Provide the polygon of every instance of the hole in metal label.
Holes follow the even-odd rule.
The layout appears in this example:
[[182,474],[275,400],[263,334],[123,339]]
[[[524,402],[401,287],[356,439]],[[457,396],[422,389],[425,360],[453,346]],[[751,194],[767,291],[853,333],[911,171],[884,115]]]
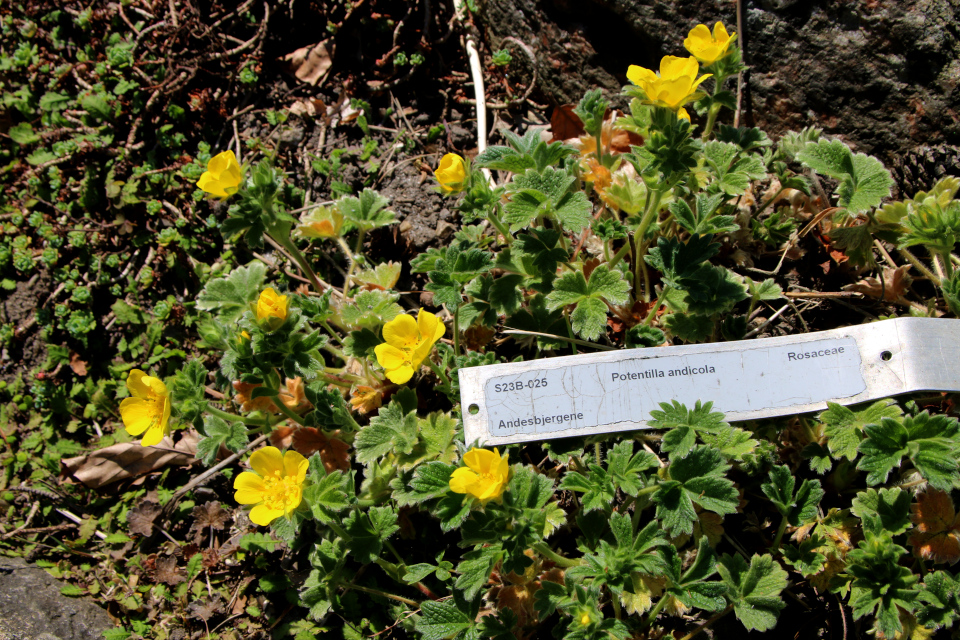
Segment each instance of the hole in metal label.
[[881,354],[881,359],[884,361],[889,361],[892,359],[893,355],[890,351],[883,351]]
[[479,411],[479,406],[476,404],[471,404],[468,408],[468,412],[472,415],[476,415]]

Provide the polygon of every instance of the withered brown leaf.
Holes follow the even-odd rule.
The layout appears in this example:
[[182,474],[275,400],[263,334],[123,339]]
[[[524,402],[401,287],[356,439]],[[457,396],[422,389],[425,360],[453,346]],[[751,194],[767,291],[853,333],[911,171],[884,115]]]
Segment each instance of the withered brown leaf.
[[173,586],[182,582],[186,579],[179,573],[177,565],[177,559],[172,556],[165,556],[156,560],[156,578],[158,582],[162,582],[168,585]]
[[908,540],[918,556],[936,563],[948,563],[953,564],[960,560],[960,517],[949,494],[934,488],[930,488],[917,496],[918,503],[911,505],[911,520],[916,526]]
[[338,470],[346,471],[350,469],[349,450],[349,445],[338,438],[339,431],[333,431],[329,437],[319,430],[311,427],[304,427],[295,431],[293,435],[293,446],[296,451],[307,457],[319,452],[322,461],[327,472]]
[[144,500],[135,508],[130,510],[127,515],[128,529],[130,533],[146,536],[152,535],[153,531],[153,523],[162,511],[161,506],[155,502]]
[[208,600],[200,602],[194,602],[188,606],[188,613],[193,617],[198,618],[206,622],[215,615],[219,615],[224,613],[224,606],[222,598],[218,595]]
[[222,530],[229,519],[229,513],[221,507],[220,503],[216,501],[209,501],[201,505],[195,506],[190,514],[195,518],[194,526],[198,528],[205,528],[210,527],[216,530]]

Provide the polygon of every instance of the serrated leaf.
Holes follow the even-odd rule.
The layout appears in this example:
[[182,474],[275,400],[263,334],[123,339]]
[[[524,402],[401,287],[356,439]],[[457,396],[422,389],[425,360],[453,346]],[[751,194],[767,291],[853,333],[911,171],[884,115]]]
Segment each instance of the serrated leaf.
[[[352,474],[345,474],[341,471],[335,470],[326,475],[317,477],[318,474],[311,474],[311,484],[304,489],[303,496],[315,519],[323,524],[340,521],[339,514],[350,506],[352,491]],[[319,454],[314,454],[311,459],[315,458],[319,459]],[[320,469],[324,468],[321,462]]]
[[662,273],[665,283],[676,289],[684,290],[683,279],[695,277],[699,268],[708,260],[717,254],[720,248],[720,244],[712,242],[712,236],[691,236],[685,244],[674,238],[666,238],[662,236],[657,239],[657,246],[650,249],[648,253],[644,258],[645,262]]
[[769,473],[769,482],[762,484],[761,489],[791,526],[798,526],[816,517],[817,513],[817,506],[825,493],[818,480],[805,479],[795,491],[795,479],[787,466],[781,465],[772,467]]
[[828,409],[818,416],[824,427],[824,433],[828,439],[828,446],[832,455],[836,458],[844,457],[851,461],[857,457],[857,449],[862,439],[863,428],[868,424],[878,424],[883,417],[896,418],[901,416],[902,412],[892,399],[887,398],[876,402],[863,409],[856,411],[835,403],[828,402]]
[[720,515],[735,513],[739,500],[739,495],[732,482],[724,476],[729,467],[718,450],[707,447],[695,447],[688,455],[673,459],[668,469],[670,480],[660,484],[657,492],[653,496],[653,500],[657,505],[656,514],[670,536],[693,533],[693,522],[698,518],[694,504]]
[[824,541],[817,535],[813,535],[802,541],[799,546],[785,545],[782,550],[786,562],[806,578],[821,571],[826,563],[826,556],[819,551]]
[[196,304],[198,309],[214,312],[225,322],[231,322],[249,309],[251,304],[256,301],[263,286],[267,267],[261,261],[252,261],[248,265],[236,268],[226,277],[214,279],[208,282],[197,297]]
[[960,618],[960,585],[955,578],[945,571],[937,571],[927,575],[924,579],[923,586],[917,598],[925,603],[917,612],[917,620],[928,628],[948,628]]
[[879,425],[868,425],[863,429],[867,437],[858,448],[863,457],[856,467],[869,472],[867,483],[873,485],[883,483],[893,468],[900,465],[901,459],[906,456],[931,485],[945,491],[952,489],[955,474],[960,466],[958,459],[958,432],[960,428],[956,419],[941,415],[932,416],[925,411],[915,416],[908,416],[901,422],[889,417],[882,418]]
[[459,575],[454,586],[464,592],[465,599],[472,600],[477,596],[483,586],[488,582],[495,563],[499,561],[503,553],[501,545],[491,545],[468,552],[464,555],[456,570]]
[[546,298],[549,310],[556,310],[571,304],[577,305],[570,317],[573,328],[578,334],[588,340],[594,340],[602,333],[606,324],[607,308],[606,303],[615,304],[624,304],[628,298],[630,286],[624,279],[622,273],[617,270],[611,272],[606,265],[598,265],[591,274],[589,280],[585,279],[582,272],[565,273],[556,280],[553,291]]
[[617,444],[607,453],[607,470],[614,485],[626,494],[632,496],[636,496],[638,491],[646,484],[639,475],[644,471],[659,468],[659,462],[654,454],[644,450],[634,451],[634,443],[628,440]]
[[350,536],[348,547],[355,559],[362,564],[368,564],[374,561],[382,551],[383,543],[399,529],[396,510],[389,506],[373,507],[366,510],[354,510],[343,521],[343,527]]
[[389,204],[389,200],[372,189],[366,188],[361,193],[359,197],[351,196],[345,196],[336,201],[336,207],[345,219],[363,231],[368,231],[375,228],[396,223],[394,212],[385,209]]
[[40,136],[34,132],[31,124],[27,122],[23,122],[9,128],[7,133],[14,142],[20,145],[28,145],[40,140]]
[[878,491],[874,489],[869,489],[858,494],[852,502],[851,511],[862,520],[864,530],[873,533],[878,533],[885,530],[894,535],[905,532],[910,526],[910,494],[898,488],[889,488]]
[[397,317],[404,309],[396,302],[399,298],[399,294],[379,290],[358,292],[352,303],[344,306],[340,310],[340,315],[343,321],[348,327],[358,329],[365,328],[375,330],[381,325]]
[[221,446],[225,446],[230,450],[236,452],[243,448],[249,442],[245,426],[242,422],[233,422],[229,423],[215,416],[208,415],[204,416],[204,436],[197,442],[197,457],[209,466],[214,464]]
[[394,400],[388,405],[381,408],[377,416],[371,419],[370,423],[359,431],[355,440],[356,460],[364,464],[371,464],[391,452],[398,454],[410,454],[418,441],[418,420],[415,412],[404,413],[399,402]]
[[664,325],[670,334],[690,343],[702,342],[706,340],[712,335],[714,328],[714,322],[710,317],[697,314],[679,312],[668,315],[664,321]]
[[460,640],[469,634],[475,627],[474,616],[460,608],[456,600],[449,600],[437,602],[426,599],[421,605],[422,614],[416,623],[416,630],[420,632],[424,640]]
[[749,567],[743,557],[724,554],[717,568],[728,589],[727,596],[737,617],[748,630],[765,631],[775,627],[779,613],[785,606],[780,594],[787,585],[787,572],[768,554],[761,556],[755,555],[751,558]]

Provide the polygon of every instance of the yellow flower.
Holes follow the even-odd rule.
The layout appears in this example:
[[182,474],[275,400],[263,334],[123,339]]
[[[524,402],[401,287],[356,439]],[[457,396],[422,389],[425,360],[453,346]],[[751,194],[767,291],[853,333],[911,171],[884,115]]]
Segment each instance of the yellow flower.
[[339,238],[344,219],[343,215],[335,208],[319,207],[301,216],[301,223],[296,227],[299,235],[306,238]]
[[736,34],[728,34],[722,22],[719,21],[714,25],[712,35],[707,25],[699,24],[689,32],[688,36],[684,41],[685,48],[703,64],[708,65],[722,58],[727,54],[729,46]]
[[434,344],[445,334],[445,327],[435,315],[420,309],[416,320],[405,314],[400,315],[383,326],[383,335],[385,342],[375,347],[375,353],[378,363],[385,369],[387,378],[396,385],[408,382],[432,349]]
[[449,483],[450,488],[454,493],[469,494],[480,500],[481,504],[485,504],[489,501],[500,498],[506,488],[510,474],[508,456],[501,457],[496,448],[492,451],[484,449],[473,448],[463,456],[463,461],[468,466],[458,468],[452,473]]
[[243,180],[243,172],[233,151],[228,150],[217,155],[210,159],[207,165],[207,171],[203,173],[196,184],[199,188],[208,193],[219,198],[226,198],[236,193]]
[[456,154],[448,153],[442,157],[439,167],[434,172],[435,176],[439,183],[442,191],[446,194],[453,194],[462,191],[466,182],[466,164],[463,158]]
[[581,614],[580,619],[580,623],[582,626],[586,626],[590,624],[591,622],[591,618],[589,614],[590,613],[585,612]]
[[276,447],[266,446],[253,453],[249,462],[253,472],[241,472],[234,481],[235,499],[240,505],[255,505],[249,514],[251,521],[258,525],[265,526],[277,518],[284,515],[289,517],[302,502],[302,486],[305,480],[309,465],[308,459],[295,451],[289,450],[282,454]]
[[257,319],[264,322],[270,330],[275,330],[286,320],[288,308],[288,296],[284,295],[279,295],[272,287],[268,287],[259,296],[256,309]]
[[696,88],[713,74],[696,77],[699,70],[699,65],[695,57],[682,58],[673,56],[665,56],[661,61],[659,73],[633,64],[628,67],[627,78],[646,93],[648,103],[667,107],[676,111],[687,103],[702,96]]
[[171,405],[167,388],[160,379],[146,375],[142,370],[134,369],[129,373],[126,384],[131,396],[121,401],[120,408],[121,419],[127,432],[135,437],[143,434],[141,446],[152,446],[158,444],[168,432],[168,423],[171,411]]

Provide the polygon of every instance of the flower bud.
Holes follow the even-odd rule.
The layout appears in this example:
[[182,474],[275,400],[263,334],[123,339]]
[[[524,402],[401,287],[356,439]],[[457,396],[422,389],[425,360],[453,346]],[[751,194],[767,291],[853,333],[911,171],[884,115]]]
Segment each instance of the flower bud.
[[458,193],[465,188],[467,179],[467,169],[465,160],[461,156],[452,153],[448,153],[442,157],[439,167],[434,172],[435,176],[439,183],[440,187],[444,194],[453,194]]

